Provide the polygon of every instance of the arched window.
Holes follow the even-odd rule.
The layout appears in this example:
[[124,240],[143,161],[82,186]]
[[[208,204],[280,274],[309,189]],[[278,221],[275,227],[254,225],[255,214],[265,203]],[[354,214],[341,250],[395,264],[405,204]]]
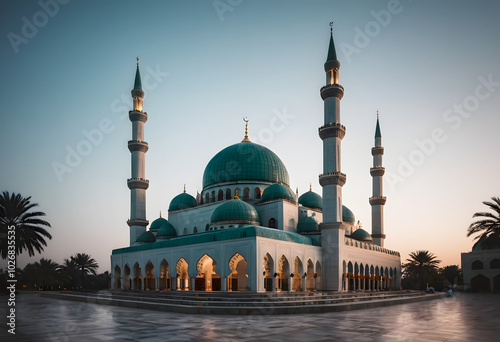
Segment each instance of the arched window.
[[205,227],[205,231],[208,231],[209,230],[209,226],[211,226],[207,223]]
[[257,186],[254,190],[254,198],[257,199],[261,199],[261,189],[258,187]]
[[231,189],[228,188],[226,191],[226,199],[231,199]]
[[224,195],[223,190],[219,190],[218,192],[218,196],[217,200],[220,201],[222,201],[224,199]]
[[277,228],[277,224],[276,219],[272,218],[269,221],[269,225],[268,223],[269,228]]
[[198,232],[196,225],[193,229],[193,234],[199,233]]
[[475,270],[483,269],[483,263],[481,261],[477,260],[472,263],[472,269]]
[[188,229],[185,227],[183,230],[183,235],[187,235],[188,233]]
[[250,197],[250,190],[249,188],[245,188],[243,192],[243,199],[249,199]]
[[212,191],[211,196],[211,202],[215,202],[215,191]]
[[205,196],[205,203],[209,203],[209,193],[207,192]]
[[491,269],[495,269],[500,268],[500,259],[493,259],[490,263],[490,267]]

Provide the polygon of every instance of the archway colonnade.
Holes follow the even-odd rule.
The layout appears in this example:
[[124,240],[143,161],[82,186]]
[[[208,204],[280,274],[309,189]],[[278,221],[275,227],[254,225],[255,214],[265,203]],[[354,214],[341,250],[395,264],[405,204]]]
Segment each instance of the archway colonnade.
[[381,265],[367,264],[343,260],[342,286],[342,290],[347,291],[353,291],[362,290],[367,291],[388,290],[396,287],[395,280],[399,276],[397,273],[397,268],[393,267],[385,267]]

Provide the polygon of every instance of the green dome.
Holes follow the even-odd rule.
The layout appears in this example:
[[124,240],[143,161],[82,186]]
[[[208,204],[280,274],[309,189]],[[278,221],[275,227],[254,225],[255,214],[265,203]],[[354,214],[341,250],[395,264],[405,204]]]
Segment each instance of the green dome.
[[315,233],[319,232],[319,228],[318,223],[314,217],[305,217],[298,222],[297,227],[297,233]]
[[298,200],[299,204],[309,208],[318,209],[322,210],[322,199],[320,195],[312,191],[308,191],[300,196]]
[[175,229],[171,223],[166,220],[165,221],[165,222],[159,229],[156,235],[156,239],[166,239],[170,238],[178,236],[177,235],[177,233]]
[[245,141],[237,144],[232,145],[222,150],[212,158],[205,169],[203,177],[203,188],[222,182],[253,181],[269,182],[274,183],[276,179],[276,172],[278,175],[278,180],[286,185],[289,185],[289,176],[285,166],[276,154],[267,148],[263,146],[250,142]]
[[137,238],[136,242],[141,243],[151,243],[156,241],[156,239],[154,235],[151,231],[147,231],[143,233]]
[[368,232],[361,228],[359,228],[353,232],[351,236],[353,238],[360,240],[372,240],[372,238],[371,236]]
[[170,203],[169,208],[168,210],[171,211],[184,209],[194,207],[197,205],[196,199],[192,196],[184,192],[174,197]]
[[260,216],[256,209],[251,205],[239,199],[234,199],[229,201],[222,204],[215,209],[211,217],[211,223],[224,222],[230,222],[246,224],[260,225]]
[[263,202],[278,199],[287,199],[296,202],[295,195],[291,189],[287,186],[285,186],[279,183],[275,183],[265,189],[262,195],[261,201]]
[[154,232],[158,231],[163,224],[167,223],[169,222],[165,219],[161,217],[152,222],[150,227],[149,230],[150,231]]
[[472,249],[473,252],[476,252],[484,250],[493,249],[500,249],[500,235],[498,234],[494,234],[494,233],[489,235],[483,234],[479,239],[474,245]]
[[355,221],[355,217],[353,213],[350,209],[343,205],[342,208],[342,214],[343,222],[350,222],[354,223]]

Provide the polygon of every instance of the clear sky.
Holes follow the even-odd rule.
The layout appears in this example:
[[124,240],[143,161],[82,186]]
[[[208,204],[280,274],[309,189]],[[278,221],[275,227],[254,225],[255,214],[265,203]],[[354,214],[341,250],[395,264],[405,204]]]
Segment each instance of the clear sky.
[[[109,269],[111,249],[127,246],[130,193],[125,181],[130,175],[130,154],[126,145],[131,136],[131,124],[128,119],[137,55],[140,59],[148,122],[145,126],[145,138],[151,148],[146,155],[146,177],[151,181],[147,194],[147,219],[151,221],[167,211],[170,200],[185,187],[192,196],[201,190],[204,167],[218,151],[243,139],[244,130],[243,116],[249,117],[249,138],[272,149],[287,166],[292,188],[304,193],[312,182],[313,190],[321,194],[317,176],[322,172],[322,144],[316,129],[323,124],[323,104],[318,91],[325,81],[323,66],[327,53],[330,21],[334,21],[334,35],[345,94],[341,102],[341,120],[348,132],[342,143],[342,171],[348,175],[343,191],[344,202],[370,232],[371,163],[377,109],[379,113],[385,156],[385,218],[386,248],[400,250],[403,262],[411,250],[428,249],[444,261],[441,265],[460,264],[460,253],[470,251],[473,240],[464,236],[474,213],[486,208],[481,202],[500,195],[500,128],[499,1],[251,1],[247,0],[191,1],[84,1],[53,0],[29,1],[5,0],[0,3],[1,143],[0,189],[31,196],[52,226],[49,230],[53,237],[42,256],[59,262],[78,252],[88,253],[100,263],[102,272]],[[39,260],[40,256],[18,258],[19,266]]]

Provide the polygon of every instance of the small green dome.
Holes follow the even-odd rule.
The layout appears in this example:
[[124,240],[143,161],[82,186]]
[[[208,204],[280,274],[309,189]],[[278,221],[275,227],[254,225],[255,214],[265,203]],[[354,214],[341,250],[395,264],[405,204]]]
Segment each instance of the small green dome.
[[169,207],[169,211],[179,210],[194,207],[197,205],[196,199],[192,196],[184,192],[174,197],[170,203]]
[[151,243],[156,241],[155,235],[150,231],[147,231],[143,233],[137,238],[136,242],[141,243]]
[[165,222],[159,229],[156,235],[156,239],[166,239],[170,238],[178,236],[177,235],[177,233],[175,229],[171,223],[166,220],[165,221]]
[[211,217],[211,223],[224,222],[229,222],[247,224],[260,225],[260,216],[256,209],[251,205],[239,199],[233,199],[218,206],[214,211]]
[[342,216],[343,222],[346,222],[353,223],[356,221],[353,213],[350,209],[343,205],[342,208]]
[[262,195],[261,201],[264,202],[273,200],[278,199],[287,199],[296,202],[295,195],[291,189],[287,186],[283,185],[279,183],[275,183],[265,189]]
[[488,236],[487,234],[483,234],[479,239],[473,246],[472,251],[475,252],[491,249],[500,249],[500,235],[498,234],[493,233]]
[[297,233],[315,233],[319,232],[319,225],[317,220],[313,217],[305,217],[298,222],[297,227]]
[[371,242],[372,238],[371,236],[368,232],[361,228],[359,228],[353,232],[351,236],[352,238],[365,241],[370,240]]
[[215,155],[206,166],[203,177],[203,188],[222,182],[255,181],[268,182],[273,183],[276,178],[276,172],[280,182],[289,185],[289,176],[285,166],[278,156],[266,147],[248,141],[244,141],[225,148]]
[[156,232],[158,231],[163,224],[168,223],[169,222],[165,219],[161,217],[152,222],[150,227],[149,230],[149,231]]
[[320,195],[312,191],[308,191],[300,196],[298,200],[299,204],[300,204],[306,207],[316,209],[322,210],[322,199]]

